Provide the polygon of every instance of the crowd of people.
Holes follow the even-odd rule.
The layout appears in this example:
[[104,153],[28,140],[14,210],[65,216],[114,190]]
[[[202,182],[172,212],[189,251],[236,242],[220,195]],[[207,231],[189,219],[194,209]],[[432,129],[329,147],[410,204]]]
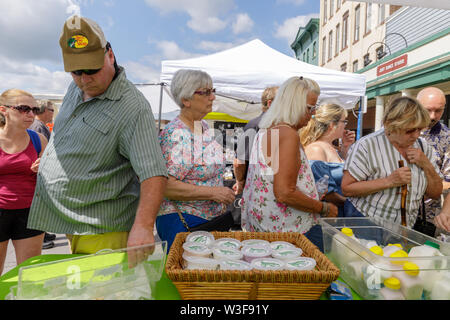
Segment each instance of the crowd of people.
[[[75,16],[65,22],[60,40],[65,71],[73,77],[50,134],[45,126],[53,117],[54,105],[41,105],[27,92],[15,89],[4,91],[0,97],[0,275],[3,268],[9,239],[14,244],[18,264],[41,253],[45,232],[67,234],[73,253],[95,253],[99,250],[140,247],[128,253],[131,266],[147,257],[152,248],[143,246],[154,242],[156,233],[171,246],[177,233],[189,230],[213,230],[228,228],[229,207],[233,205],[235,198],[242,193],[241,227],[243,231],[282,232],[300,232],[323,251],[322,234],[318,222],[321,217],[379,216],[394,223],[401,222],[400,186],[408,185],[407,211],[407,227],[413,228],[422,199],[426,199],[428,218],[439,228],[450,233],[450,194],[441,208],[441,195],[450,185],[450,166],[449,129],[439,122],[445,107],[445,96],[438,88],[425,88],[416,98],[400,97],[389,102],[384,113],[383,128],[356,141],[354,132],[346,129],[348,111],[336,104],[317,105],[321,89],[315,81],[301,76],[288,78],[280,87],[269,87],[262,94],[263,113],[246,127],[246,133],[239,138],[234,168],[236,183],[231,189],[223,185],[225,162],[223,148],[203,119],[212,109],[215,93],[211,76],[201,70],[178,70],[171,81],[171,93],[181,112],[158,134],[149,103],[127,78],[123,67],[119,66],[112,48],[97,23],[87,18]],[[329,175],[328,191],[322,196],[318,194],[315,182],[324,175]]]

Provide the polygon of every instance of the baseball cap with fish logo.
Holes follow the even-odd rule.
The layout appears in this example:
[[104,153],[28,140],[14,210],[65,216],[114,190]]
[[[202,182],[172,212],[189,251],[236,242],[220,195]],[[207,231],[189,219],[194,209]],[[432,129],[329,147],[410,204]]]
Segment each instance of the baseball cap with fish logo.
[[97,23],[90,19],[78,16],[75,15],[66,20],[59,42],[62,52],[64,63],[64,68],[66,72],[85,69],[99,69],[103,67],[104,61],[105,49],[107,42],[103,32]]

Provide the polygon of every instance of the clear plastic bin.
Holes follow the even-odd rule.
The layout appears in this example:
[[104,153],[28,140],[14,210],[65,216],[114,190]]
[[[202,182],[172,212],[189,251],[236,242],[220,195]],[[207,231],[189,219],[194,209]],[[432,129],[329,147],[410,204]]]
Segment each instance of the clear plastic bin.
[[[6,299],[11,300],[125,300],[154,299],[153,293],[156,282],[160,280],[166,259],[167,241],[148,245],[116,250],[103,250],[95,254],[19,268],[18,284],[12,288]],[[147,259],[130,269],[128,263],[128,255],[131,250],[145,251],[148,255]]]
[[[340,276],[361,296],[365,299],[371,300],[384,299],[379,290],[384,287],[384,281],[391,277],[405,278],[405,263],[409,262],[419,266],[428,265],[426,268],[419,267],[414,271],[419,273],[424,285],[424,289],[420,298],[427,300],[434,296],[443,297],[442,288],[437,288],[440,294],[431,294],[436,283],[449,282],[450,264],[450,243],[445,243],[415,231],[382,219],[363,217],[365,218],[324,218],[320,220],[323,232],[324,252],[328,257],[341,271]],[[440,246],[440,251],[444,256],[420,257],[405,257],[400,256],[396,258],[382,256],[375,254],[376,250],[371,251],[364,244],[374,240],[382,248],[390,244],[400,244],[406,253],[413,247],[423,245],[426,241],[430,241]],[[345,227],[352,229],[356,240],[345,235],[340,230]],[[406,290],[408,284],[405,280],[402,284]],[[445,283],[445,287],[450,287],[450,283]],[[414,274],[410,269],[408,273]]]

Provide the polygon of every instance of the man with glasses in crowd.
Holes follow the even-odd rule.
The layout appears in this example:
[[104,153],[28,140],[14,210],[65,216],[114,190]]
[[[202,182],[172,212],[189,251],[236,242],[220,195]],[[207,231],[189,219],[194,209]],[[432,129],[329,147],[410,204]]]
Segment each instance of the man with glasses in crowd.
[[[438,88],[434,87],[428,87],[423,89],[417,94],[417,98],[419,101],[428,112],[431,120],[429,127],[422,131],[420,137],[426,140],[429,144],[433,146],[437,161],[437,165],[444,178],[443,183],[443,191],[444,195],[448,192],[450,185],[450,129],[440,121],[444,113],[446,105],[446,98],[444,92]],[[440,214],[441,209],[441,199],[425,199],[425,210],[427,214],[427,220],[436,224],[435,218]]]
[[[84,17],[73,16],[65,22],[60,40],[65,71],[70,72],[73,80],[68,89],[55,121],[51,138],[40,164],[35,195],[31,209],[28,225],[39,230],[67,234],[71,244],[72,253],[94,253],[105,248],[114,249],[146,245],[154,242],[154,225],[167,182],[167,171],[159,144],[152,110],[147,100],[126,77],[124,68],[118,65],[111,47],[97,23]],[[129,251],[129,260],[131,266],[147,257],[151,249]]]

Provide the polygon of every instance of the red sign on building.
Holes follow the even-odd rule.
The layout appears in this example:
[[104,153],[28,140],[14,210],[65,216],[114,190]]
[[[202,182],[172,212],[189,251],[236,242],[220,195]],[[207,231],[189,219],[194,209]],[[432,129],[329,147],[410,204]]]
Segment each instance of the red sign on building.
[[407,65],[407,62],[408,58],[407,53],[403,55],[398,57],[377,67],[377,76],[380,76],[385,74],[399,69]]

